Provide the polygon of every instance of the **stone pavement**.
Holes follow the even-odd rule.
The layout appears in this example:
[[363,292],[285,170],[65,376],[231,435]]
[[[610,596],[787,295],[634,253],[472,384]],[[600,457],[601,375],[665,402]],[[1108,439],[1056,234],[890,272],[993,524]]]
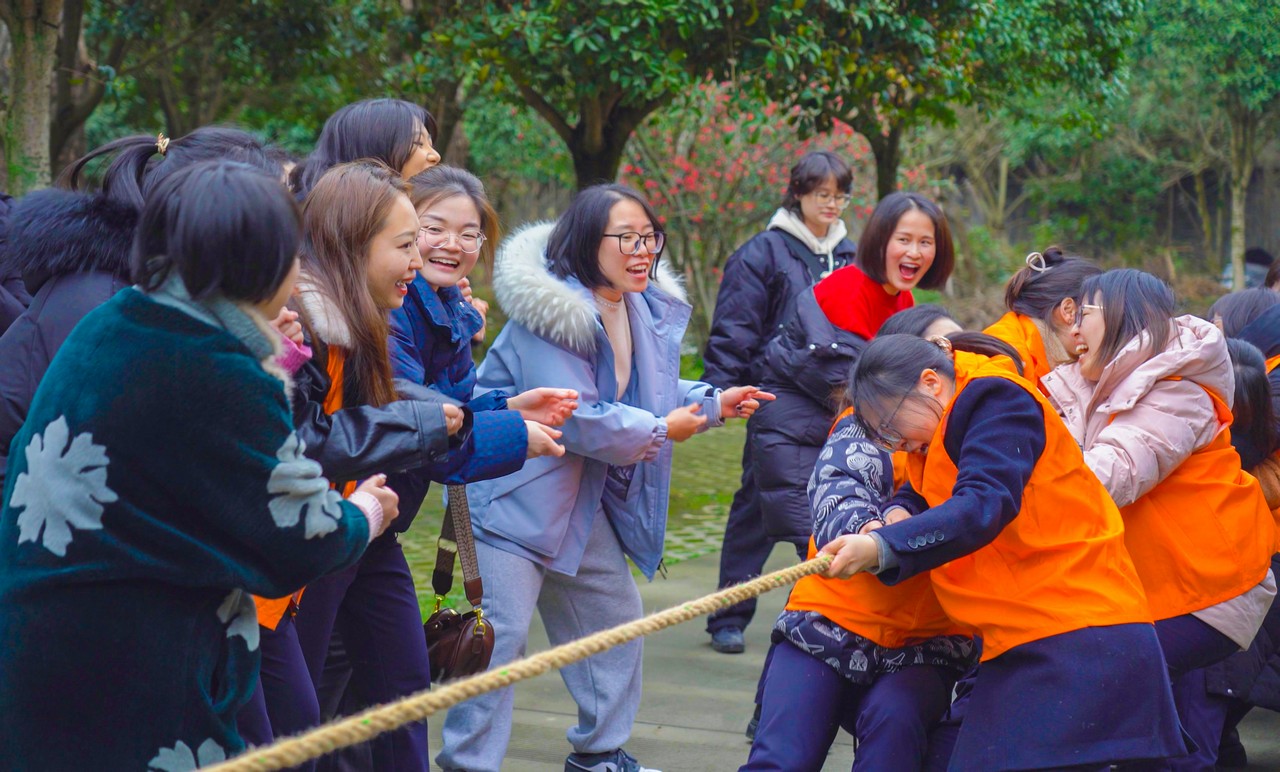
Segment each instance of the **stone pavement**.
[[[712,652],[702,621],[692,621],[647,637],[645,647],[644,697],[632,738],[627,747],[643,764],[668,772],[716,772],[735,769],[745,761],[750,747],[742,732],[751,714],[754,691],[768,641],[769,627],[786,599],[784,589],[762,596],[756,620],[747,631],[747,653],[740,655],[723,655]],[[547,674],[517,685],[513,735],[504,769],[514,772],[561,772],[569,748],[564,732],[574,723],[576,708],[558,676]],[[646,612],[654,612],[713,591],[718,577],[718,557],[716,553],[678,563],[669,570],[669,576],[641,586]],[[1280,770],[1280,715],[1255,709],[1240,727],[1251,762],[1249,770]],[[842,732],[833,747],[823,772],[850,769],[853,757],[852,738]],[[767,570],[782,568],[795,560],[793,549],[784,545],[775,550]],[[528,648],[536,652],[550,646],[537,621]],[[441,718],[431,722],[432,749],[439,749]]]

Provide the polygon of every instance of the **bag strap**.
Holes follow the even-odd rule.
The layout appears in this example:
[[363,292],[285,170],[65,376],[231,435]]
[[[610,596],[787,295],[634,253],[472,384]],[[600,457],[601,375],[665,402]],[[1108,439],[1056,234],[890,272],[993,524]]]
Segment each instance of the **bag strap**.
[[478,565],[465,485],[447,485],[447,511],[437,545],[437,559],[432,575],[432,585],[437,598],[437,610],[442,598],[449,593],[453,585],[454,556],[459,556],[462,564],[464,593],[472,607],[479,609],[483,599],[483,588]]
[[[824,265],[822,261],[822,256],[814,253],[795,236],[780,229],[774,229],[782,238],[792,255],[804,264],[809,271],[811,284],[818,282],[827,271],[828,266]],[[832,257],[834,267],[834,253]]]

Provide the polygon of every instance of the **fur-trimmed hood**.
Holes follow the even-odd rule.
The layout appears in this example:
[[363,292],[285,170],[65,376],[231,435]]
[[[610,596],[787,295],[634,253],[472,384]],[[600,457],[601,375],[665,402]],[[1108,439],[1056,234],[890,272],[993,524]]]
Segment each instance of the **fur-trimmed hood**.
[[[546,260],[546,246],[555,222],[539,222],[519,228],[505,241],[496,256],[493,285],[496,298],[510,319],[521,324],[537,335],[565,348],[582,353],[593,353],[597,345],[596,331],[600,326],[599,315],[590,292],[574,279],[563,280],[551,273]],[[658,261],[655,277],[642,295],[660,294],[687,306],[684,288],[665,261]]]
[[313,279],[303,272],[296,283],[296,295],[297,302],[306,322],[325,345],[351,346],[352,338],[347,323],[336,303],[330,299]]
[[74,273],[97,271],[108,272],[121,277],[128,277],[132,244],[140,213],[133,206],[109,199],[101,194],[87,194],[58,189],[45,189],[28,194],[14,205],[9,216],[7,246],[0,256],[0,274],[21,275],[29,292],[34,295],[50,277]]

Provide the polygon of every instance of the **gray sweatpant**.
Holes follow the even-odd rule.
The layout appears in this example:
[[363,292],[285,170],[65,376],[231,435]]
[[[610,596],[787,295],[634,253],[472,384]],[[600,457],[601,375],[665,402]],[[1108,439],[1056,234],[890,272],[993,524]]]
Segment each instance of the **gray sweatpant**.
[[[549,571],[534,562],[477,541],[476,549],[485,591],[484,611],[494,625],[496,639],[491,668],[525,656],[529,628],[535,605],[554,646],[639,618],[644,613],[639,593],[616,536],[602,509],[598,508],[578,574],[571,577]],[[567,738],[577,753],[599,753],[621,747],[628,739],[641,699],[642,669],[642,640],[637,640],[561,669],[561,676],[578,706],[578,725],[567,730]],[[449,710],[443,726],[443,748],[435,761],[442,769],[472,772],[500,772],[511,732],[514,693],[511,686],[462,703]]]

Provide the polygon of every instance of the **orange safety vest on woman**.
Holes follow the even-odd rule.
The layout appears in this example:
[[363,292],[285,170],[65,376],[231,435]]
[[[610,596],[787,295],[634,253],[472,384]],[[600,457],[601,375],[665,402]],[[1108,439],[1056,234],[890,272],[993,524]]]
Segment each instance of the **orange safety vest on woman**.
[[[331,346],[327,348],[326,369],[330,379],[330,387],[323,404],[323,409],[327,416],[343,408],[344,353],[340,347]],[[257,611],[259,625],[275,631],[284,616],[296,607],[306,587],[282,598],[270,599],[252,595]],[[349,496],[357,487],[356,482],[347,482],[342,491],[344,496]]]
[[[1243,594],[1264,580],[1276,547],[1276,524],[1257,480],[1243,471],[1238,453],[1231,444],[1229,428],[1224,428],[1209,444],[1195,451],[1154,488],[1121,510],[1125,524],[1125,542],[1141,577],[1155,619],[1160,620],[1198,611]],[[1219,422],[1227,426],[1232,420],[1231,411],[1221,397],[1206,389],[1214,404]]]
[[1046,353],[1042,336],[1039,329],[1029,317],[1010,311],[983,331],[1012,346],[1022,359],[1025,378],[1035,384],[1040,391],[1047,394],[1040,385],[1040,379],[1054,370]]
[[[863,573],[844,580],[812,575],[800,579],[793,588],[785,609],[818,612],[831,621],[886,648],[900,648],[932,637],[946,635],[965,635],[970,634],[947,617],[940,606],[927,573],[914,576],[897,585],[887,586],[871,575]],[[809,541],[808,559],[812,559],[818,553],[812,535]],[[837,419],[836,423],[852,413],[849,408]]]
[[[983,640],[983,661],[991,659],[1018,645],[1083,628],[1152,621],[1141,582],[1124,544],[1124,527],[1120,513],[1109,494],[1085,464],[1081,450],[1047,400],[1032,384],[995,359],[964,352],[955,352],[955,395],[947,409],[948,415],[958,394],[975,378],[1000,377],[1020,386],[1035,398],[1043,410],[1046,440],[1044,449],[1023,492],[1020,511],[990,544],[932,570],[931,577],[940,605],[951,618],[972,628]],[[907,473],[915,490],[934,508],[950,498],[959,471],[943,445],[947,421],[945,414],[924,455],[910,454]]]

